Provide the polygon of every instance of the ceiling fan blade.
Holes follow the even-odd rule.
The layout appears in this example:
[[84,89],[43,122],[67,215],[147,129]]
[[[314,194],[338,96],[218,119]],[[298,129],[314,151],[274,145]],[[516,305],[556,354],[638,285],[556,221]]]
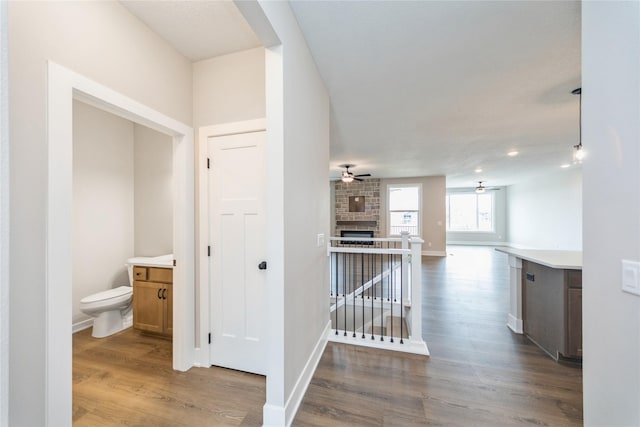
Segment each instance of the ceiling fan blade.
[[357,181],[364,181],[364,180],[360,178],[354,177],[353,179]]
[[372,175],[369,173],[365,174],[360,174],[354,176],[356,177],[369,177]]

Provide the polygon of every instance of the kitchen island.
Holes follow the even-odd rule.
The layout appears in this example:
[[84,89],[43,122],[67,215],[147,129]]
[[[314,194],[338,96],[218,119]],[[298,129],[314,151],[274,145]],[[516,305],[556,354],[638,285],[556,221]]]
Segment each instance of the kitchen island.
[[495,249],[509,256],[510,278],[510,308],[507,325],[513,332],[525,335],[557,360],[561,358],[582,358],[582,251],[538,250],[517,249],[504,247]]

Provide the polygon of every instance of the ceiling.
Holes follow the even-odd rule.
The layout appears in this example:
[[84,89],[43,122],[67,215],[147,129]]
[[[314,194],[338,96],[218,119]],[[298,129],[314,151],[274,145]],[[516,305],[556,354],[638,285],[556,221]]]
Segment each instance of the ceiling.
[[[579,97],[570,92],[581,85],[580,50],[580,2],[498,1],[293,1],[291,5],[331,96],[331,178],[340,177],[340,164],[355,163],[354,173],[371,173],[375,178],[446,175],[448,187],[471,187],[480,179],[492,187],[531,181],[536,177],[561,170],[561,164],[571,164],[572,148],[579,140]],[[122,1],[126,7],[192,61],[259,46],[259,42],[232,2],[196,1]],[[514,158],[506,154],[513,149],[519,152]]]
[[234,3],[229,0],[201,1],[153,0],[144,1],[136,0],[120,0],[120,3],[156,33],[162,37],[180,53],[193,62],[261,46],[260,42]]

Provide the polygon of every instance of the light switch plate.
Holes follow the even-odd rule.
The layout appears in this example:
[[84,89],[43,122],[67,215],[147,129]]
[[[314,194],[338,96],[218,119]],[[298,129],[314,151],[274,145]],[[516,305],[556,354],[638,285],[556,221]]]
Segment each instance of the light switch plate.
[[633,261],[627,260],[622,260],[622,290],[629,293],[640,296],[640,262]]
[[323,247],[325,243],[325,235],[321,233],[317,235],[317,247]]

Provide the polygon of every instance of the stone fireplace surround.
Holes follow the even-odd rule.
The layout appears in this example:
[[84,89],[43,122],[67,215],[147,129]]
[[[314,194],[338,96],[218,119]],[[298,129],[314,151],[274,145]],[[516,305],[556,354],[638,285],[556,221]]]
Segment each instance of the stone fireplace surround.
[[[341,230],[360,230],[373,231],[375,238],[380,237],[379,227],[380,223],[379,219],[380,213],[380,179],[364,179],[362,182],[354,181],[351,183],[344,183],[341,181],[335,181],[335,212],[336,228],[334,231],[334,236],[340,236]],[[365,196],[365,212],[349,212],[349,196]]]

